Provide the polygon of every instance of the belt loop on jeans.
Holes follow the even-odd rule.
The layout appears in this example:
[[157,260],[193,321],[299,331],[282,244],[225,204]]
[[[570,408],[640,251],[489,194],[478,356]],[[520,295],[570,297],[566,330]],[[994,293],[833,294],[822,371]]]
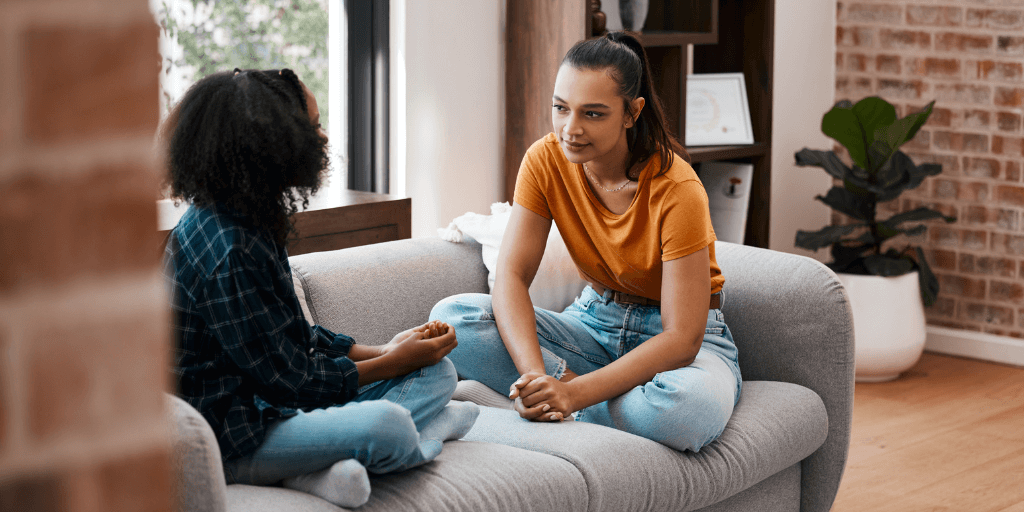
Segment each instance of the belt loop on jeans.
[[[660,301],[640,296],[624,293],[591,283],[590,285],[596,293],[604,296],[606,292],[610,291],[610,299],[615,302],[621,304],[628,304],[648,306],[660,306]],[[713,294],[709,297],[709,310],[716,309],[720,309],[722,296],[721,292]]]

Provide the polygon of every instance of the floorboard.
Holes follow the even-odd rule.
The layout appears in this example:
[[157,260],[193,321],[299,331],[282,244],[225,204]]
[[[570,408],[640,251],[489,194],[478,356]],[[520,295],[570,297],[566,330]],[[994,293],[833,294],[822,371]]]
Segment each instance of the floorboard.
[[896,380],[888,383],[860,383],[856,385],[850,456],[833,512],[877,511],[1024,512],[1024,369],[926,352],[917,365]]

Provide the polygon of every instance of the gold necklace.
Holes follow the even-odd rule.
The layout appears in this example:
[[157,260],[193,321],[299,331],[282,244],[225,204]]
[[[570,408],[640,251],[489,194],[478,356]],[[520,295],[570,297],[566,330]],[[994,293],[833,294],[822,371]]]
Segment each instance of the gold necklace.
[[624,188],[632,182],[628,179],[621,185],[613,189],[608,189],[604,187],[598,182],[596,178],[589,170],[586,163],[582,163],[583,167],[586,173],[593,184],[598,187],[608,192],[616,192]]

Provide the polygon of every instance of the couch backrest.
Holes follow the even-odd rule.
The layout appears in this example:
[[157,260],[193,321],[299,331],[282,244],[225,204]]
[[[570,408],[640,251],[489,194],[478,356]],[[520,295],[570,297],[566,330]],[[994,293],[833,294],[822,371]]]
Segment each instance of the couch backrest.
[[433,306],[442,299],[455,294],[473,292],[488,293],[487,270],[482,262],[480,245],[471,239],[460,243],[454,243],[435,238],[422,238],[396,241],[335,251],[305,254],[289,258],[293,273],[297,274],[302,282],[310,312],[315,322],[327,328],[353,337],[357,343],[375,345],[386,343],[397,333],[426,322]]

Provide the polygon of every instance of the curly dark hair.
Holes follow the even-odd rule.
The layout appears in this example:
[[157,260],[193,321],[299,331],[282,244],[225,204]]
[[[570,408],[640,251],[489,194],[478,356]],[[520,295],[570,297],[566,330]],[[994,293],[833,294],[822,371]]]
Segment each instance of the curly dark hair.
[[308,207],[308,197],[319,189],[329,161],[327,140],[311,122],[304,90],[297,76],[289,70],[235,70],[212,74],[195,83],[171,112],[161,130],[162,137],[167,143],[167,165],[172,198],[203,206],[218,203],[239,214],[255,228],[266,232],[279,244],[284,245],[292,228],[291,217],[300,207]]

